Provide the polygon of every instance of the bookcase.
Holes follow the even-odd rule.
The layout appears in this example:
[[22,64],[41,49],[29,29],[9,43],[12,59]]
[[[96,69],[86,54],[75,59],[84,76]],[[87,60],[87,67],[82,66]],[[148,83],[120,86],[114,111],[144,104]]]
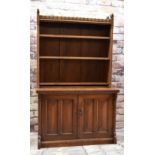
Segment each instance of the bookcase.
[[72,17],[44,16],[39,14],[39,9],[37,12],[37,54],[37,89],[39,100],[39,120],[38,147],[65,146],[90,144],[113,143],[116,141],[115,134],[115,107],[117,94],[118,90],[111,87],[112,69],[112,47],[113,25],[113,15],[105,19],[100,19]]

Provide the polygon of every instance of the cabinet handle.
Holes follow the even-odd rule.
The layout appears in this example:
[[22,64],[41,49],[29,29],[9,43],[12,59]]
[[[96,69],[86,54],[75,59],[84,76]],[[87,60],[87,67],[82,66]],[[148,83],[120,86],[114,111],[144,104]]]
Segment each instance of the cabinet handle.
[[82,116],[83,112],[80,108],[78,112],[80,116],[81,114]]

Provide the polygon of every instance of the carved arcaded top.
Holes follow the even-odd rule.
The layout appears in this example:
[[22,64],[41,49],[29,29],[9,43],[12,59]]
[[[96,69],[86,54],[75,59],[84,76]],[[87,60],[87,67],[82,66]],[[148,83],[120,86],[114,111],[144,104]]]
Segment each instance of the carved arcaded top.
[[105,19],[92,18],[78,17],[73,17],[59,16],[51,16],[39,15],[39,19],[42,20],[51,21],[70,22],[86,22],[101,23],[111,23],[113,19],[113,14],[112,14]]

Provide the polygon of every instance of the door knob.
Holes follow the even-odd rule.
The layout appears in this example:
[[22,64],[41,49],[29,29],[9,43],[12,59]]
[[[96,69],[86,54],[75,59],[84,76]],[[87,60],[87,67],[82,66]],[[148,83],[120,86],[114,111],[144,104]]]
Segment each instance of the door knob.
[[82,115],[83,113],[83,112],[80,108],[78,111],[79,115]]

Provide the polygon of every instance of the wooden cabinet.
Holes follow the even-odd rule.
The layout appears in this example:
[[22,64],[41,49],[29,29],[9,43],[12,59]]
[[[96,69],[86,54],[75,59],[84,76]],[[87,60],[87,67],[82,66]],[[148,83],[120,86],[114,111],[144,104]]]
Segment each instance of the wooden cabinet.
[[49,90],[41,88],[42,89],[38,89],[39,95],[39,105],[40,113],[39,117],[40,127],[40,134],[39,147],[62,146],[75,145],[79,145],[99,143],[115,143],[115,106],[117,91],[114,89],[96,89],[96,93],[92,93],[94,88],[90,88],[85,90],[80,88],[74,91],[74,92],[67,88],[62,90],[63,92],[54,88]]
[[38,10],[37,17],[37,64],[37,89],[39,100],[39,124],[38,141],[39,147],[63,146],[78,145],[92,144],[115,143],[115,121],[116,99],[118,90],[111,87],[112,57],[113,16],[107,17],[107,19],[94,19],[71,17],[66,17],[44,16],[40,15]]

